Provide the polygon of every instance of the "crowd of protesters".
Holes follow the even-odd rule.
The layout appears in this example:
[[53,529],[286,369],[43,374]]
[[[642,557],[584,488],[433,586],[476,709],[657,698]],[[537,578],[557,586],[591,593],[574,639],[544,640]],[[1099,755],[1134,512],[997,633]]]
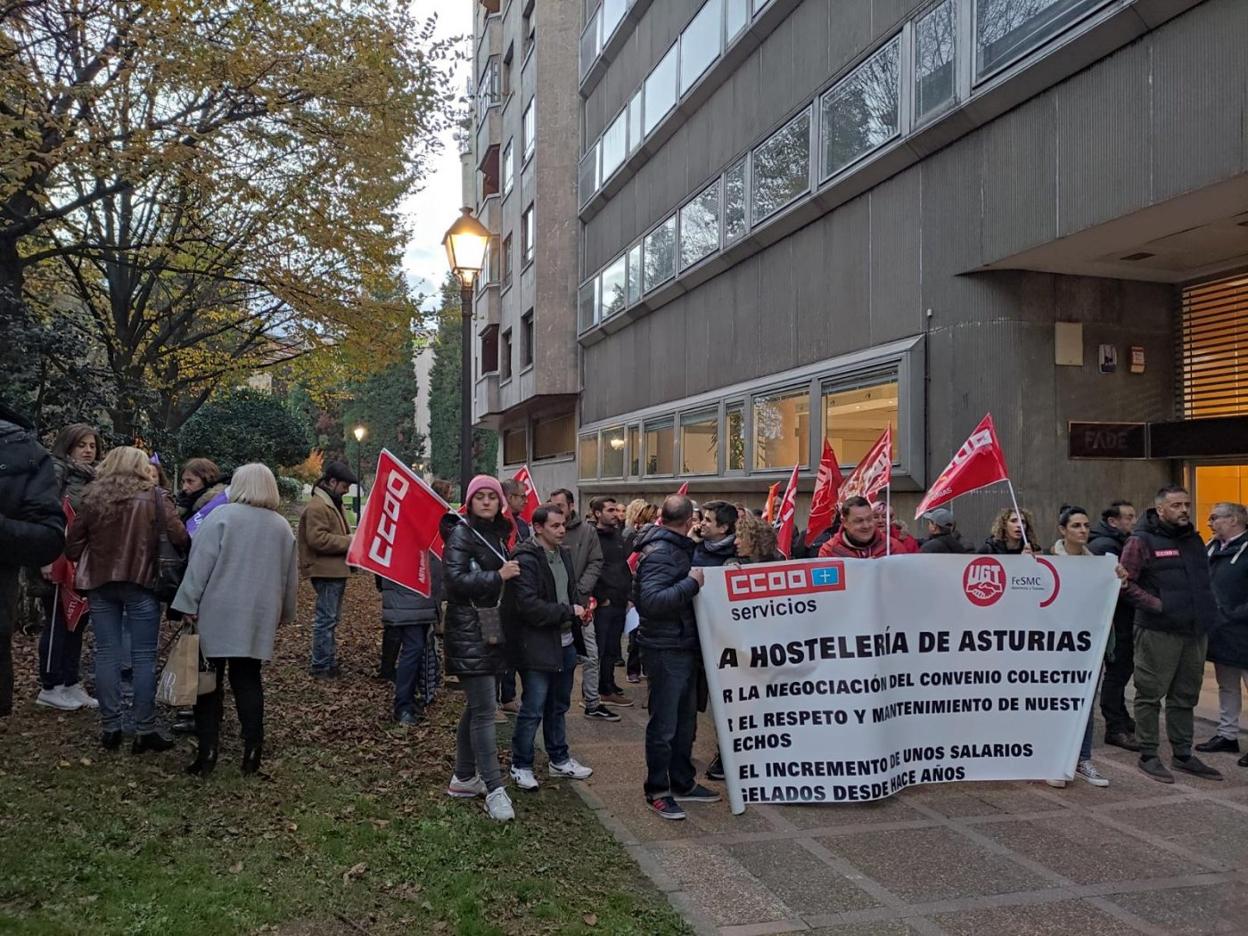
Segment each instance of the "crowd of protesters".
[[[710,567],[781,561],[775,524],[741,504],[671,495],[660,504],[597,495],[580,514],[572,491],[559,489],[525,521],[526,492],[516,483],[478,475],[464,493],[464,508],[442,519],[443,556],[430,558],[433,587],[430,597],[378,578],[383,639],[379,676],[394,681],[393,719],[403,726],[419,725],[443,673],[456,678],[463,697],[448,795],[482,799],[489,817],[503,822],[515,816],[498,754],[495,724],[513,715],[509,780],[521,791],[539,788],[534,745],[540,726],[551,778],[586,779],[594,772],[571,755],[566,724],[581,667],[580,713],[588,719],[612,723],[637,701],[617,683],[617,669],[633,687],[646,680],[645,799],[663,819],[683,819],[685,804],[718,801],[721,794],[699,782],[692,755],[697,716],[708,704],[693,602]],[[280,514],[277,481],[263,464],[241,465],[229,478],[206,457],[184,462],[173,493],[157,459],[133,446],[105,450],[101,434],[87,424],[68,425],[45,452],[21,416],[0,406],[0,715],[12,710],[11,633],[19,567],[34,567],[50,583],[65,560],[75,564],[71,586],[86,597],[87,613],[70,622],[52,587],[41,594],[46,620],[40,636],[37,705],[64,711],[98,709],[102,746],[114,750],[122,744],[127,700],[133,713],[132,753],[168,751],[176,743],[159,729],[156,708],[158,639],[162,614],[198,632],[207,681],[193,708],[174,716],[199,742],[188,772],[204,777],[217,765],[227,673],[243,737],[242,771],[258,772],[264,747],[264,664],[272,659],[277,627],[294,620],[297,581],[309,578],[316,595],[308,669],[313,679],[331,681],[341,674],[336,649],[352,531],[342,498],[359,481],[344,462],[327,462],[294,531]],[[1242,504],[1216,503],[1207,519],[1214,536],[1206,545],[1193,524],[1191,497],[1183,488],[1168,485],[1139,516],[1131,502],[1116,500],[1095,516],[1082,506],[1062,506],[1050,555],[1118,557],[1121,585],[1099,690],[1106,744],[1139,753],[1139,770],[1158,782],[1174,783],[1173,769],[1211,780],[1222,776],[1195,753],[1237,753],[1242,686],[1248,684],[1248,515]],[[924,514],[916,538],[886,505],[851,496],[840,507],[829,529],[793,537],[793,555],[860,559],[972,552],[945,506]],[[1032,515],[1009,507],[995,517],[980,554],[1046,553]],[[1195,744],[1193,716],[1207,660],[1214,662],[1221,715],[1214,737]],[[1099,787],[1109,783],[1092,762],[1093,720],[1089,718],[1073,776]],[[81,662],[84,633],[94,639],[94,697],[84,687]],[[186,564],[179,581],[168,587],[164,563],[180,555]],[[1168,767],[1159,756],[1162,706],[1171,755]],[[704,777],[722,781],[724,768],[716,756]],[[450,503],[451,486],[437,481],[436,490]]]

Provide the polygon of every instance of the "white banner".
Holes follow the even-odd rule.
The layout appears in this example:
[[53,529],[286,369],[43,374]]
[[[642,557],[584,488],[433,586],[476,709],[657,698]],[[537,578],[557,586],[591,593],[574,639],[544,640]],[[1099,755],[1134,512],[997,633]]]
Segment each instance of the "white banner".
[[877,560],[822,559],[704,570],[707,578],[695,604],[711,702],[733,813],[743,813],[746,803],[840,803],[880,799],[913,784],[967,780],[1071,779],[1093,699],[1119,590],[1113,557],[947,556],[909,555]]

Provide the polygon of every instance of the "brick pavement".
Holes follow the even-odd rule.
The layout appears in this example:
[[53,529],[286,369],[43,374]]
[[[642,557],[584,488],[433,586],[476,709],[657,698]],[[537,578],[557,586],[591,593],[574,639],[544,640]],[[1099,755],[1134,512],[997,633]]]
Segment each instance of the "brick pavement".
[[[610,725],[569,715],[573,754],[596,769],[590,782],[575,785],[580,794],[699,934],[734,936],[792,933],[856,936],[906,934],[1016,934],[1020,936],[1248,933],[1248,771],[1227,754],[1206,757],[1228,777],[1222,784],[1189,778],[1168,787],[1145,778],[1134,766],[1134,754],[1102,746],[1100,725],[1093,757],[1112,785],[1100,790],[1077,781],[1060,791],[1039,782],[969,783],[916,787],[880,803],[827,806],[749,806],[744,816],[732,817],[727,804],[688,805],[686,822],[666,822],[648,813],[641,795],[645,711],[640,706],[620,711],[624,721]],[[703,767],[713,754],[709,721],[700,728],[695,760]],[[1201,708],[1198,741],[1212,734],[1211,709]],[[1201,706],[1216,705],[1216,694],[1205,693]]]

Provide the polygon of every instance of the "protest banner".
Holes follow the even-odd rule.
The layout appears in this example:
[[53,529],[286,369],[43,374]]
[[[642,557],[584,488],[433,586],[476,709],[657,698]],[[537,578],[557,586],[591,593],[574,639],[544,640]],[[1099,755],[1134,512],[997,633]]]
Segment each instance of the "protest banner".
[[429,551],[440,557],[442,546],[438,525],[449,507],[423,480],[387,450],[383,450],[378,459],[374,486],[358,523],[347,554],[347,564],[373,573],[429,597],[433,586]]
[[1113,557],[899,556],[880,560],[821,559],[703,570],[706,581],[695,602],[702,651],[732,812],[741,813],[747,803],[843,803],[881,799],[914,784],[971,780],[1071,779],[1095,690],[1119,588]]

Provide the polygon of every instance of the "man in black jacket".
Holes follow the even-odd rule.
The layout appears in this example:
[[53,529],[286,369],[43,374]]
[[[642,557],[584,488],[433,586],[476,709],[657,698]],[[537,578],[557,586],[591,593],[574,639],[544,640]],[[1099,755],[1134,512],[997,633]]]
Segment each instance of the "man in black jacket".
[[971,552],[970,548],[961,538],[957,531],[954,515],[948,508],[936,507],[924,514],[922,519],[926,525],[928,536],[922,543],[919,550],[920,554],[963,554]]
[[[1219,690],[1219,722],[1217,732],[1211,739],[1195,746],[1196,751],[1215,753],[1239,753],[1239,718],[1242,706],[1242,686],[1248,684],[1248,512],[1242,504],[1223,502],[1214,505],[1208,518],[1210,527],[1215,535],[1208,547],[1211,580],[1219,611],[1217,624],[1209,635],[1207,656],[1214,664]],[[1248,767],[1248,754],[1238,760],[1238,765]]]
[[[736,526],[738,518],[737,509],[725,501],[710,501],[702,505],[700,512],[700,524],[701,536],[695,547],[693,565],[699,567],[721,567],[727,562],[736,560]],[[801,538],[795,533],[793,540],[797,541]]]
[[534,775],[534,740],[538,725],[542,726],[550,776],[586,780],[593,772],[569,755],[565,717],[570,705],[578,654],[585,654],[582,627],[585,611],[575,590],[575,576],[571,554],[562,544],[566,534],[565,515],[556,505],[546,505],[533,512],[532,538],[517,546],[512,556],[520,564],[520,573],[505,593],[503,615],[507,630],[507,649],[511,662],[521,676],[522,700],[512,739],[512,778],[522,790],[536,790],[539,785]]
[[1140,752],[1139,767],[1147,776],[1167,784],[1175,781],[1158,756],[1160,707],[1165,699],[1167,733],[1173,752],[1173,768],[1201,777],[1220,781],[1221,774],[1192,754],[1193,712],[1202,686],[1208,631],[1218,617],[1204,545],[1191,523],[1191,497],[1183,487],[1167,486],[1157,492],[1154,508],[1148,510],[1125,545],[1120,562],[1127,572],[1126,597],[1135,608],[1135,715]]
[[691,754],[696,729],[698,673],[700,664],[699,639],[692,604],[705,579],[701,569],[692,567],[694,544],[688,535],[693,523],[693,505],[688,497],[671,494],[662,505],[662,523],[644,531],[634,547],[641,554],[634,580],[633,599],[640,618],[637,640],[650,687],[649,712],[645,743],[646,765],[645,796],[652,809],[663,818],[677,820],[686,818],[679,802],[718,802],[720,795],[698,784]]
[[599,696],[602,704],[619,707],[631,707],[634,703],[615,682],[616,663],[622,659],[621,646],[632,583],[632,574],[627,561],[628,557],[622,537],[623,509],[614,498],[601,496],[591,499],[590,508],[601,547],[603,562],[602,569],[593,591],[597,604],[594,614],[594,627],[599,657]]
[[[1101,692],[1101,707],[1106,726],[1105,743],[1132,751],[1139,751],[1139,744],[1135,737],[1135,722],[1125,704],[1125,689],[1132,676],[1134,667],[1134,626],[1135,608],[1125,595],[1120,595],[1113,617],[1114,637],[1112,652],[1107,654]],[[1092,530],[1087,549],[1095,555],[1121,556],[1127,539],[1135,525],[1136,513],[1134,506],[1126,500],[1115,500],[1102,512],[1100,523]]]
[[53,562],[64,549],[65,518],[58,496],[58,486],[52,457],[37,443],[30,422],[0,403],[0,718],[12,713],[13,681],[11,641],[17,594],[17,579],[20,566],[40,567]]

